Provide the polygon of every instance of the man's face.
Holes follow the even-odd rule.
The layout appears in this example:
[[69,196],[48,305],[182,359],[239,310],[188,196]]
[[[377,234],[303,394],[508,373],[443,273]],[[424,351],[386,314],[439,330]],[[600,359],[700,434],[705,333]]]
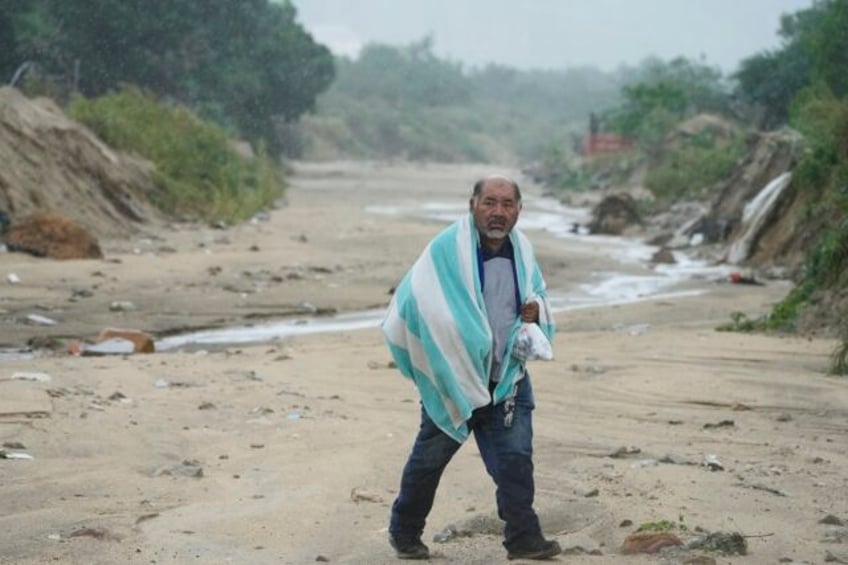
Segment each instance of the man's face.
[[516,224],[521,208],[521,203],[517,198],[515,189],[509,181],[495,178],[487,180],[483,186],[478,196],[472,199],[471,206],[475,224],[480,233],[486,238],[497,240],[505,238]]

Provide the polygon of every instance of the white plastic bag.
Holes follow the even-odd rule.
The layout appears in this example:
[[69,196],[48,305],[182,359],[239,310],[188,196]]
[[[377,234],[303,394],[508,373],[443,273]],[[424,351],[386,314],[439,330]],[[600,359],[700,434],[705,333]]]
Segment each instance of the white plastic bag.
[[552,346],[548,339],[536,323],[521,323],[514,343],[513,354],[520,359],[525,361],[538,360],[553,360],[553,355]]

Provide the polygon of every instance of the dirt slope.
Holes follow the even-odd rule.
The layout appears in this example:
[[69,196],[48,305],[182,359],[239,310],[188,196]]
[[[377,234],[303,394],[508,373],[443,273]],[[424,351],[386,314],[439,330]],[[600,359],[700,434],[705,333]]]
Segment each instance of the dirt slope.
[[147,196],[157,190],[152,175],[153,167],[150,163],[110,149],[89,130],[67,118],[61,109],[48,98],[28,99],[14,88],[0,88],[0,170],[0,209],[8,214],[13,223],[34,212],[58,212],[81,224],[98,237],[121,237],[136,231],[144,225],[158,220],[159,216],[147,202]]

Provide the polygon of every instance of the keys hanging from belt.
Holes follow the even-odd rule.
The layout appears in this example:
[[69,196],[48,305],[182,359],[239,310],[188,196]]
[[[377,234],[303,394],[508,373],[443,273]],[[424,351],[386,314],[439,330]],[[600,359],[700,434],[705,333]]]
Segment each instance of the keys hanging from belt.
[[509,428],[512,426],[515,408],[515,401],[514,396],[505,400],[503,404],[504,408],[504,427]]

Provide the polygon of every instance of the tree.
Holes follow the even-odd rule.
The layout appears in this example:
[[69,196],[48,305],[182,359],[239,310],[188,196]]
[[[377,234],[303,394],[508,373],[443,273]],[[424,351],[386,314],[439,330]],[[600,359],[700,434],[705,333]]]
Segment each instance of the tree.
[[848,44],[848,0],[817,0],[811,8],[783,16],[779,33],[783,39],[783,47],[778,50],[760,53],[744,60],[734,77],[738,82],[737,93],[740,100],[755,108],[761,115],[762,126],[775,127],[785,124],[789,117],[789,110],[794,98],[806,87],[817,82],[824,84],[839,98],[848,95]]
[[[317,44],[296,21],[296,11],[289,0],[277,4],[264,0],[154,0],[0,0],[4,5],[23,5],[20,16],[9,17],[4,9],[0,18],[0,41],[7,37],[15,45],[17,58],[31,57],[50,74],[69,82],[71,76],[82,95],[99,96],[125,83],[135,84],[161,96],[183,102],[257,142],[263,138],[275,145],[274,121],[291,121],[314,107],[316,96],[330,84],[334,75],[333,59],[327,47]],[[2,33],[3,25],[12,30]]]

